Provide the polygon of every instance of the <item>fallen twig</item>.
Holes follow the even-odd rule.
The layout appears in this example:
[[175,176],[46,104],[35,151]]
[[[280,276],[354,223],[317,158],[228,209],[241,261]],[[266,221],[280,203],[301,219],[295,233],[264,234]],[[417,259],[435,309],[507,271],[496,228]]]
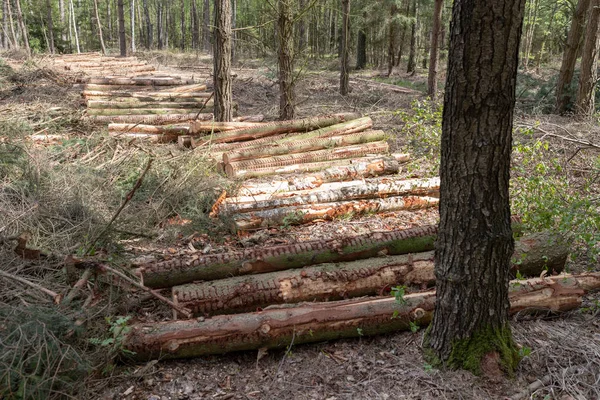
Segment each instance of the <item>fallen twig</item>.
[[22,283],[38,290],[52,297],[55,303],[58,304],[62,296],[59,294],[53,291],[43,287],[40,285],[18,276],[0,270],[0,276]]
[[[536,391],[548,385],[552,382],[553,378],[552,374],[548,374],[541,378],[536,380],[529,385],[522,391],[514,395],[509,399],[514,400],[519,400],[525,398],[529,398],[530,395]],[[563,375],[577,372],[578,369],[582,367],[578,366],[573,366],[566,369],[562,372]]]

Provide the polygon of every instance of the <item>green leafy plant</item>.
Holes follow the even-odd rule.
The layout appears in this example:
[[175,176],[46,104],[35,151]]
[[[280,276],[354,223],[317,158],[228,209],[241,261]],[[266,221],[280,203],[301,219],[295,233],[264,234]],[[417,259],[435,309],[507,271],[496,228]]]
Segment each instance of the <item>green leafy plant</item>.
[[392,287],[391,292],[395,298],[396,302],[401,305],[403,305],[407,304],[407,302],[404,298],[404,297],[406,293],[406,286],[395,286],[397,287]]
[[420,328],[419,325],[412,321],[410,323],[410,329],[412,333],[416,333]]
[[287,228],[291,226],[300,224],[303,220],[305,213],[301,211],[295,211],[289,213],[283,218],[282,222],[282,226],[283,228]]
[[127,324],[131,317],[127,316],[125,317],[117,317],[114,321],[112,317],[106,317],[106,321],[109,326],[109,331],[108,329],[109,336],[105,338],[89,338],[88,340],[91,344],[106,348],[110,353],[119,354],[119,353],[133,355],[135,353],[123,347],[123,341],[126,335],[130,332],[131,328]]

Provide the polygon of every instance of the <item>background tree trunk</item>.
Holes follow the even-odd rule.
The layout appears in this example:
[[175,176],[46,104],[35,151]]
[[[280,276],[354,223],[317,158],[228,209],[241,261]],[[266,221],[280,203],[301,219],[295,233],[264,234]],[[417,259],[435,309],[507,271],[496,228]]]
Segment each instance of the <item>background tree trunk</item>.
[[413,15],[412,15],[414,19],[411,25],[411,35],[409,55],[407,66],[407,73],[414,74],[416,71],[416,29],[416,18],[417,14],[416,9],[417,7],[416,0],[413,0]]
[[231,15],[230,0],[215,0],[215,7],[214,49],[214,113],[216,121],[225,122],[230,122],[232,118],[232,96],[231,75],[230,71],[231,67]]
[[20,0],[15,0],[18,21],[21,32],[23,39],[23,43],[29,57],[30,55],[31,57],[31,49],[30,49],[28,33],[27,28],[24,21],[23,14],[21,9]]
[[428,79],[428,96],[433,100],[435,100],[437,89],[437,78],[439,63],[439,42],[442,26],[442,16],[443,0],[435,0],[433,19],[432,35],[430,49],[430,57]]
[[106,50],[104,42],[103,37],[101,22],[101,21],[99,17],[98,6],[97,0],[93,0],[94,7],[94,11],[97,24],[98,34],[99,39],[101,47],[102,54],[106,54]]
[[153,40],[152,36],[152,26],[151,22],[149,9],[148,4],[148,0],[143,0],[143,4],[144,12],[146,23],[146,49],[148,50],[151,48]]
[[555,112],[562,115],[566,110],[568,105],[571,101],[571,96],[568,90],[573,79],[574,71],[585,22],[585,19],[591,0],[579,0],[571,24],[563,56],[559,77],[557,82],[556,95],[556,101]]
[[293,73],[293,18],[291,8],[290,0],[278,0],[278,21],[277,25],[278,31],[278,57],[279,77],[280,99],[280,104],[279,119],[284,120],[294,119],[295,114],[295,85]]
[[340,65],[341,65],[340,82],[340,94],[344,96],[348,94],[349,90],[349,43],[350,4],[350,0],[342,0],[342,16],[343,20],[342,27],[342,55]]
[[76,15],[75,16],[74,5],[73,0],[70,0],[71,24],[72,23],[74,38],[75,36],[76,49],[78,54],[82,52],[81,51],[79,40],[79,36],[77,28]]
[[357,56],[356,69],[360,70],[365,68],[367,63],[367,54],[366,50],[367,42],[366,28],[365,26],[367,17],[366,13],[364,13],[358,33],[357,42]]
[[192,47],[196,50],[200,48],[200,31],[198,13],[196,2],[198,0],[192,0],[191,5],[192,27]]
[[389,77],[392,73],[395,62],[395,46],[396,30],[395,15],[397,11],[396,5],[392,3],[390,11],[390,17],[388,45],[388,67],[387,76]]
[[525,0],[454,0],[448,72],[443,114],[441,167],[440,218],[435,267],[437,295],[436,310],[426,343],[438,359],[450,366],[480,372],[480,362],[487,353],[498,352],[509,373],[516,367],[518,356],[507,321],[509,305],[508,290],[510,259],[514,249],[510,215],[509,188],[511,145],[519,42],[521,34]]
[[15,31],[14,24],[12,16],[12,11],[11,7],[10,0],[5,0],[6,11],[8,16],[8,24],[10,28],[10,31],[12,39],[13,47],[18,49],[19,45]]
[[590,116],[595,112],[595,90],[597,75],[596,65],[598,57],[598,31],[600,16],[600,0],[592,0],[590,14],[586,30],[581,63],[578,91],[576,112],[581,115]]
[[[185,5],[184,0],[181,0],[180,6],[181,8],[181,17],[180,21],[181,31],[181,38],[180,47],[181,51],[184,51],[185,49],[186,32],[185,25]],[[216,0],[219,1],[221,0]]]
[[210,31],[209,27],[210,23],[210,4],[209,0],[204,0],[203,11],[203,26],[202,30],[203,44],[203,51],[210,53],[211,49],[210,38]]
[[130,17],[131,37],[131,50],[132,54],[136,52],[135,31],[135,4],[135,0],[131,0]]
[[47,25],[48,29],[49,36],[48,43],[49,44],[48,49],[51,54],[55,54],[54,34],[54,30],[52,14],[52,5],[50,1],[51,0],[46,0]]
[[124,58],[127,54],[127,51],[125,31],[124,8],[123,4],[123,0],[118,0],[117,6],[118,10],[118,18],[119,34],[120,56]]

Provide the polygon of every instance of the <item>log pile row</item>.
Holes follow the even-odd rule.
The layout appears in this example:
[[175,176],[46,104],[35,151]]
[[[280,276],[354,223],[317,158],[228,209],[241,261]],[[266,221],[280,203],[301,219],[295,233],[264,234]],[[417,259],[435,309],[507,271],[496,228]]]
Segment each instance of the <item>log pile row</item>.
[[[435,301],[433,264],[434,254],[432,250],[437,230],[433,225],[403,231],[381,232],[352,237],[249,249],[237,252],[203,255],[190,254],[169,260],[138,265],[137,273],[146,286],[154,288],[171,288],[173,302],[191,312],[196,319],[137,324],[125,338],[123,347],[135,353],[132,357],[138,360],[157,358],[180,358],[262,348],[272,348],[339,338],[378,334],[409,329],[415,325],[424,326],[430,321]],[[566,275],[513,281],[510,288],[511,313],[543,310],[556,312],[570,310],[579,306],[586,291],[600,288],[600,273],[575,276]],[[516,244],[512,269],[513,275],[532,277],[562,271],[569,252],[569,242],[559,235],[544,232],[521,238]],[[397,298],[390,294],[391,288],[403,285],[405,294]]]
[[118,57],[104,56],[98,52],[89,52],[91,53],[71,54],[59,55],[52,58],[52,65],[54,69],[63,72],[82,73],[88,76],[127,75],[127,76],[148,75],[155,72],[156,68],[145,61],[141,60],[136,57]]

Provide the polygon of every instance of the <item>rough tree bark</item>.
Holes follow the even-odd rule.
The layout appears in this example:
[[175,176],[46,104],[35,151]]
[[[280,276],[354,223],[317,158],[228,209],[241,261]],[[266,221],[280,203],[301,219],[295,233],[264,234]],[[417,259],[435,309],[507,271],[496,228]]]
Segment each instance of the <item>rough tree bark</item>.
[[517,349],[507,322],[509,306],[508,289],[510,260],[514,247],[511,225],[509,194],[510,160],[518,53],[524,12],[525,0],[454,0],[447,82],[444,104],[442,132],[440,219],[435,268],[437,293],[436,310],[427,338],[428,352],[432,359],[454,368],[463,368],[479,373],[481,361],[498,359],[509,374],[513,372],[519,360]]
[[135,0],[131,0],[130,11],[130,17],[131,39],[131,51],[133,55],[136,51],[135,32],[135,11],[136,7],[135,4]]
[[126,57],[127,53],[126,41],[125,32],[125,28],[124,9],[123,0],[118,0],[117,6],[118,16],[119,35],[120,55],[122,57]]
[[356,69],[360,70],[365,68],[367,63],[367,54],[366,50],[367,42],[366,28],[365,26],[367,17],[366,13],[364,13],[358,33],[357,44],[357,54]]
[[411,25],[411,34],[410,45],[409,56],[407,64],[407,73],[415,74],[416,70],[416,29],[417,25],[416,21],[417,15],[417,5],[416,0],[413,0],[413,11],[412,16],[414,19]]
[[146,22],[146,49],[150,49],[152,45],[153,38],[152,37],[152,25],[150,17],[150,13],[148,5],[148,0],[143,0],[143,4],[144,14]]
[[293,19],[291,7],[291,0],[278,0],[278,17],[277,22],[278,44],[279,90],[280,88],[280,98],[279,119],[284,120],[293,119],[295,114],[295,80],[293,74]]
[[392,73],[395,63],[395,49],[396,27],[395,17],[398,10],[394,2],[390,9],[390,18],[388,38],[388,69],[387,74],[388,78]]
[[431,39],[429,64],[428,83],[428,96],[433,100],[435,100],[437,91],[437,78],[439,63],[439,41],[441,32],[442,18],[443,0],[435,0],[433,19],[432,35]]
[[204,0],[203,7],[203,25],[202,29],[203,51],[210,53],[211,49],[210,38],[210,31],[209,27],[210,23],[210,0]]
[[578,89],[576,113],[583,116],[591,116],[595,110],[595,91],[597,76],[596,64],[598,57],[598,30],[600,19],[600,0],[592,0],[585,36],[585,40],[583,48]]
[[[98,4],[97,0],[94,0],[93,5],[94,3],[94,8],[95,18],[97,23],[98,35],[101,47],[102,54],[106,54],[106,50],[103,38],[102,28],[98,10]],[[48,2],[49,4],[49,0],[47,0]],[[51,19],[51,14],[50,17]]]
[[349,90],[349,43],[348,43],[350,34],[349,30],[350,16],[350,0],[342,0],[342,53],[340,65],[341,66],[340,79],[340,94],[344,96],[348,94]]
[[220,122],[227,122],[231,121],[233,112],[232,107],[232,86],[230,68],[231,70],[231,13],[230,0],[215,0],[215,7],[214,49],[214,109],[215,119]]
[[585,19],[591,0],[579,0],[571,24],[564,53],[559,76],[557,83],[556,94],[556,101],[555,112],[562,115],[566,110],[568,105],[571,101],[571,96],[569,89],[573,78],[576,61],[580,46],[580,43],[585,23]]

